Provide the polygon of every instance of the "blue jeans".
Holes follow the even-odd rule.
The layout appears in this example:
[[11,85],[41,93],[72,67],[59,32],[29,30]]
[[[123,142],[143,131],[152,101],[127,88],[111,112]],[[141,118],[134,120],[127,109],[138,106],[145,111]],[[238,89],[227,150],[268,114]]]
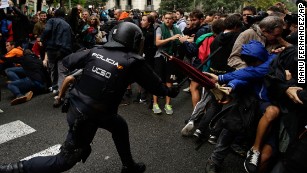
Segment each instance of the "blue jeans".
[[20,76],[25,76],[25,72],[23,68],[21,67],[13,67],[5,69],[5,72],[9,80],[14,81],[19,80],[20,78]]
[[8,89],[17,97],[23,96],[25,93],[31,90],[41,90],[45,88],[45,84],[41,82],[32,80],[31,79],[27,77],[22,78],[19,76],[25,76],[25,72],[23,68],[21,67],[13,67],[5,70],[6,73],[8,77],[11,81],[7,86]]
[[26,77],[27,78],[23,78],[18,80],[13,81],[7,85],[7,88],[17,97],[23,96],[25,93],[37,87],[36,86],[35,84],[30,78]]

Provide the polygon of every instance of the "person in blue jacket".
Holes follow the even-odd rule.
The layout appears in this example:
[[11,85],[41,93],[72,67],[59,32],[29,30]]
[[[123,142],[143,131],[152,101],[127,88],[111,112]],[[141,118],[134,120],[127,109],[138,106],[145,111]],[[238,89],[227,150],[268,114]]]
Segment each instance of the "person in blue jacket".
[[[268,139],[263,138],[267,133],[272,121],[278,117],[279,113],[279,108],[271,103],[268,96],[267,91],[264,84],[264,76],[269,72],[269,66],[272,61],[276,56],[276,54],[269,54],[263,45],[263,44],[258,41],[252,40],[247,44],[243,44],[241,54],[241,59],[247,63],[248,67],[232,72],[221,75],[218,76],[207,72],[213,82],[217,82],[222,85],[222,84],[226,84],[226,88],[231,92],[236,91],[243,87],[252,87],[254,90],[260,102],[260,108],[263,115],[260,120],[258,124],[256,138],[252,147],[247,153],[247,157],[244,163],[245,170],[249,173],[257,172],[259,168],[264,169],[267,162],[272,155],[276,148],[276,146],[273,135],[269,135]],[[217,154],[213,153],[209,159],[206,168],[206,172],[216,170],[221,163],[224,158],[216,158]]]

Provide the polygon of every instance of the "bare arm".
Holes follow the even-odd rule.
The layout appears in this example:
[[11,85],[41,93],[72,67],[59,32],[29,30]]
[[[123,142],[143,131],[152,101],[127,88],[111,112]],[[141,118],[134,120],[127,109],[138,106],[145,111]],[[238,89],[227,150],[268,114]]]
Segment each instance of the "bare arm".
[[156,46],[159,47],[164,45],[171,41],[178,39],[179,39],[180,35],[181,34],[177,34],[173,36],[163,40],[161,37],[162,36],[156,36]]
[[70,75],[66,77],[63,82],[61,89],[60,88],[59,93],[57,99],[60,99],[64,97],[66,92],[70,85],[71,84],[75,81],[75,77],[74,77],[71,75]]

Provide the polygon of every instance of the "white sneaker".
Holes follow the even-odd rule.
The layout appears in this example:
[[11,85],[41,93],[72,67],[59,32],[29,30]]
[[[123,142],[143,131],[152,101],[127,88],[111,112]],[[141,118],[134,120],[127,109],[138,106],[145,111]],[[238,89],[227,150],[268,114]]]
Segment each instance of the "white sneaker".
[[188,87],[182,90],[182,91],[186,92],[190,92],[190,87]]
[[194,122],[195,121],[189,121],[186,125],[181,131],[182,136],[191,136],[193,134]]

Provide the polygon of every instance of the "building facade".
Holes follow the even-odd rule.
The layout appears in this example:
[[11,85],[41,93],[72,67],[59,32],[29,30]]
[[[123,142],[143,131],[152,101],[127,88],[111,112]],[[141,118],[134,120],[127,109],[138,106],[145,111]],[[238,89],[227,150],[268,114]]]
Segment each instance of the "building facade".
[[142,11],[150,11],[157,10],[159,9],[161,0],[110,0],[106,3],[106,7],[107,9],[114,8],[118,8],[124,10],[138,9]]

